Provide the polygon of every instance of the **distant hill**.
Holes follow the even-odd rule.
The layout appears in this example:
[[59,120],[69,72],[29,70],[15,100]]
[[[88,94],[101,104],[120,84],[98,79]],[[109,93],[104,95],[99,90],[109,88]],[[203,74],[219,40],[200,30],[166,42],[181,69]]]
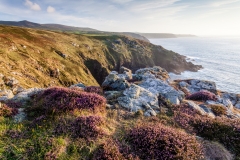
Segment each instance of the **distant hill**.
[[25,21],[15,21],[17,22],[13,21],[0,21],[0,24],[5,25],[13,26],[24,27],[38,29],[48,30],[65,31],[76,31],[85,32],[98,31],[98,30],[90,28],[76,27],[69,26],[58,24],[40,24],[24,20]]
[[162,38],[171,38],[186,37],[196,37],[195,35],[187,34],[179,34],[165,33],[138,33],[136,34],[140,34],[140,35],[145,37],[149,39]]
[[80,34],[100,34],[105,35],[112,34],[129,36],[136,39],[143,40],[149,42],[149,40],[143,36],[140,35],[136,33],[126,32],[113,32],[101,31],[94,29],[90,28],[76,27],[64,25],[58,24],[40,24],[24,20],[25,21],[17,21],[19,22],[11,21],[0,21],[0,25],[4,25],[22,27],[37,29],[48,30],[58,31],[75,33]]

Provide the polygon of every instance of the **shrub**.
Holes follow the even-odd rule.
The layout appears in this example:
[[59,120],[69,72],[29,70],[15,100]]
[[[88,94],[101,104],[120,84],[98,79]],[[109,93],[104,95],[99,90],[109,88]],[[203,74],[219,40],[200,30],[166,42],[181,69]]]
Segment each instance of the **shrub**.
[[89,87],[85,87],[84,90],[85,92],[96,93],[100,95],[103,95],[103,91],[101,87],[95,86],[87,86]]
[[99,147],[94,154],[92,160],[123,160],[125,159],[123,155],[120,153],[118,144],[112,140],[107,140],[107,141],[100,145]]
[[71,126],[73,133],[73,137],[84,138],[96,138],[104,134],[104,132],[101,128],[100,126],[104,124],[104,119],[102,117],[96,116],[90,116],[86,117],[78,117],[71,125]]
[[76,109],[81,110],[86,109],[92,111],[99,111],[104,112],[106,107],[106,99],[98,94],[92,93],[83,92],[66,88],[58,87],[54,87],[45,90],[36,96],[33,101],[33,106],[35,106],[29,109],[30,111],[35,109],[42,111],[46,113],[61,112],[72,111]]
[[225,106],[221,105],[220,105],[214,104],[216,105],[209,105],[209,106],[215,115],[219,116],[224,115],[228,114],[227,113],[227,108]]
[[240,120],[238,119],[231,119],[222,117],[218,117],[215,119],[208,118],[203,118],[195,119],[195,120],[193,124],[195,130],[198,135],[208,140],[215,141],[217,141],[221,143],[233,153],[235,153],[238,158],[240,158]]
[[10,117],[15,115],[19,112],[18,111],[16,108],[7,107],[9,106],[5,104],[1,104],[0,102],[0,116],[6,117]]
[[85,138],[89,140],[94,139],[95,139],[100,136],[104,135],[104,131],[101,128],[102,124],[103,126],[105,122],[103,118],[98,116],[86,116],[88,117],[82,116],[84,117],[79,117],[74,120],[66,119],[60,119],[59,123],[57,124],[54,132],[56,133],[54,134],[60,135],[65,134],[63,135],[69,134],[74,138]]
[[152,125],[141,126],[131,129],[127,134],[127,138],[126,138],[128,142],[131,146],[132,151],[138,155],[142,159],[162,159],[199,159],[202,155],[202,149],[201,144],[198,143],[194,136],[189,135],[184,132],[160,124],[152,126]]
[[193,94],[190,94],[192,95],[186,97],[186,99],[193,100],[200,100],[204,101],[211,100],[216,101],[217,99],[216,95],[214,93],[207,91],[201,91],[197,92]]
[[9,99],[11,100],[7,100],[5,103],[6,105],[12,108],[21,108],[23,106],[21,102],[19,102]]
[[205,116],[200,116],[197,111],[192,108],[191,108],[186,104],[182,104],[178,106],[174,106],[173,108],[174,114],[173,113],[173,118],[176,124],[185,129],[187,129],[187,130],[192,132],[193,131],[193,127],[192,124],[195,118],[196,119],[198,117],[203,117]]
[[235,153],[238,158],[240,158],[240,119],[231,119],[224,117],[218,117],[214,119],[213,119],[209,117],[200,115],[195,111],[189,108],[185,105],[180,105],[179,107],[175,107],[174,112],[174,119],[177,124],[183,128],[204,138],[211,141],[217,141],[224,145],[227,148],[233,153]]

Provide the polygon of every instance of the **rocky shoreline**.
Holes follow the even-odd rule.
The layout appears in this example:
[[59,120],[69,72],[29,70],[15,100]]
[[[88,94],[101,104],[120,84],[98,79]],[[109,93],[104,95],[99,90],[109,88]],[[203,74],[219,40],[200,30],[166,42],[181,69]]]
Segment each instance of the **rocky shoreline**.
[[[217,90],[215,82],[195,79],[181,80],[177,80],[171,81],[169,78],[168,72],[162,68],[156,66],[152,68],[145,68],[139,69],[133,74],[131,70],[121,66],[119,73],[116,71],[112,71],[105,79],[101,87],[104,89],[104,95],[108,102],[107,107],[110,108],[120,107],[131,112],[137,112],[141,111],[146,116],[155,116],[161,112],[166,112],[167,108],[164,108],[161,104],[163,100],[174,105],[186,104],[203,115],[207,115],[213,118],[217,116],[212,110],[210,106],[213,105],[217,105],[226,109],[226,117],[231,118],[240,118],[240,95],[231,93],[223,92]],[[2,83],[6,85],[10,89],[5,89],[0,92],[0,102],[5,103],[10,102],[20,109],[20,116],[24,116],[23,109],[32,96],[46,89],[47,88],[38,88],[24,89],[18,85],[18,81],[16,79],[2,76]],[[84,89],[85,85],[81,83],[69,87],[75,87]],[[191,95],[196,97],[191,99]]]

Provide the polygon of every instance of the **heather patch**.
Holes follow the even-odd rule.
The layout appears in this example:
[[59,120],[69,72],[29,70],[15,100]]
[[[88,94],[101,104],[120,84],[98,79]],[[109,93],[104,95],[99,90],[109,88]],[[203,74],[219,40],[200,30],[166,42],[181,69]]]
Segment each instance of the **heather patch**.
[[107,160],[125,160],[125,159],[121,152],[120,152],[118,144],[112,140],[107,140],[107,141],[100,145],[97,150],[94,154],[92,160],[104,160],[102,159]]
[[63,113],[68,111],[72,111],[76,109],[79,110],[88,110],[94,112],[105,112],[106,103],[106,99],[103,97],[95,93],[90,93],[74,90],[67,88],[58,87],[55,87],[45,90],[34,98],[32,106],[34,106],[27,109],[30,111],[37,110],[41,112],[41,111],[45,113],[52,113],[56,112],[59,113]]
[[207,91],[201,91],[197,92],[186,97],[186,99],[193,100],[199,100],[203,101],[212,100],[214,101],[218,99],[217,98],[215,94],[211,92]]
[[95,93],[101,95],[103,95],[103,91],[101,87],[95,86],[87,86],[89,87],[85,87],[84,90],[86,92]]
[[77,118],[73,120],[69,119],[61,119],[56,126],[55,129],[54,133],[58,135],[66,135],[70,133],[70,136],[73,138],[85,138],[89,140],[98,138],[99,137],[105,134],[104,133],[104,132],[102,128],[101,128],[104,124],[105,122],[103,117],[97,116],[83,116],[81,117],[77,117]]
[[206,139],[214,141],[217,141],[221,143],[229,150],[233,153],[235,153],[236,157],[240,158],[240,120],[238,119],[232,119],[221,117],[219,117],[215,119],[208,118],[204,117],[206,118],[201,118],[195,119],[194,123],[193,124],[195,130],[198,135]]
[[142,159],[160,159],[187,159],[199,159],[202,155],[202,147],[197,141],[194,136],[189,135],[186,133],[160,124],[152,126],[150,125],[136,127],[130,130],[127,136],[127,140],[131,146],[132,151],[138,155]]

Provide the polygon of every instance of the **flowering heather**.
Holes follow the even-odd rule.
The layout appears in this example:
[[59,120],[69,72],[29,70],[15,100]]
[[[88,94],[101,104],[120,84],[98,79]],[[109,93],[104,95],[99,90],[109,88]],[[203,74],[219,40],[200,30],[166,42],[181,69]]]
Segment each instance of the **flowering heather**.
[[129,146],[124,145],[119,142],[119,141],[111,139],[107,139],[103,144],[101,144],[95,152],[93,156],[92,160],[127,160],[140,160],[139,157],[135,156],[134,156],[130,153],[130,149]]
[[194,130],[195,128],[197,134],[202,137],[209,140],[217,141],[223,144],[226,148],[230,150],[231,152],[236,154],[236,157],[240,158],[240,120],[238,119],[231,119],[222,117],[218,117],[215,119],[213,119],[205,117],[206,118],[201,118],[195,119],[194,124],[193,122]]
[[174,106],[173,108],[174,112],[173,117],[174,121],[181,127],[188,130],[189,131],[193,131],[193,127],[192,124],[194,120],[195,119],[199,117],[201,117],[203,118],[202,114],[201,116],[200,116],[197,111],[191,108],[186,104],[182,104],[178,106]]
[[207,91],[200,91],[198,92],[197,92],[186,97],[186,99],[193,100],[200,100],[204,101],[211,100],[216,101],[217,99],[216,95],[214,93]]
[[100,95],[103,95],[103,91],[101,87],[95,86],[87,86],[89,87],[85,87],[84,90],[85,92],[96,93]]
[[0,102],[1,107],[0,105],[0,116],[6,117],[10,117],[16,115],[18,113],[18,109],[9,107],[9,106],[5,104],[1,104]]
[[168,127],[161,124],[157,125],[150,126],[152,125],[142,126],[131,129],[127,135],[127,141],[130,143],[132,151],[138,155],[141,159],[148,160],[154,159],[158,160],[169,159],[181,159],[186,160],[190,159],[195,160],[199,159],[202,155],[202,147],[197,141],[194,136],[189,135],[184,132]]
[[125,160],[125,159],[121,153],[120,153],[118,144],[112,140],[107,140],[107,141],[100,145],[96,152],[95,152],[93,157],[92,160]]
[[84,117],[79,117],[74,120],[64,119],[60,119],[59,123],[57,124],[54,132],[56,133],[54,134],[60,135],[65,134],[65,135],[70,133],[73,138],[85,138],[89,139],[89,140],[93,138],[94,139],[104,134],[100,126],[104,124],[104,122],[105,122],[103,118],[98,116],[82,116]]
[[11,107],[12,108],[21,108],[22,104],[21,102],[16,102],[12,100],[7,100],[9,101],[6,101],[7,106]]
[[71,125],[72,131],[73,129],[73,135],[74,137],[85,138],[96,138],[104,134],[103,130],[99,127],[104,124],[104,119],[102,117],[96,116],[88,116],[86,117],[78,117]]
[[101,111],[101,112],[105,111],[106,103],[106,99],[98,94],[92,93],[83,92],[66,88],[58,87],[54,87],[46,90],[45,90],[34,98],[33,105],[34,107],[49,113],[56,112],[61,112],[72,111],[76,109],[82,110],[85,109],[93,111]]

